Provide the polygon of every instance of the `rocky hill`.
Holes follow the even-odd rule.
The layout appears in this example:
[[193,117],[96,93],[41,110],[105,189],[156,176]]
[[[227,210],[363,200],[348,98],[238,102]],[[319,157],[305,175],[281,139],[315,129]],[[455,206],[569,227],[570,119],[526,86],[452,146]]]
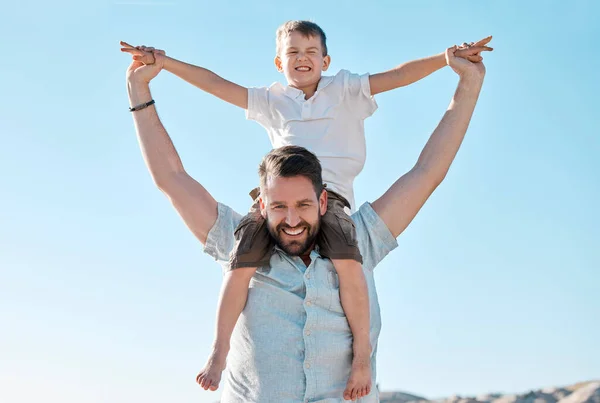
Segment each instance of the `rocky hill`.
[[534,390],[521,394],[506,395],[493,393],[481,396],[471,397],[454,396],[442,399],[431,400],[426,398],[401,392],[381,392],[380,403],[600,403],[600,381],[591,381],[576,384],[571,386],[565,387],[548,388],[539,390]]

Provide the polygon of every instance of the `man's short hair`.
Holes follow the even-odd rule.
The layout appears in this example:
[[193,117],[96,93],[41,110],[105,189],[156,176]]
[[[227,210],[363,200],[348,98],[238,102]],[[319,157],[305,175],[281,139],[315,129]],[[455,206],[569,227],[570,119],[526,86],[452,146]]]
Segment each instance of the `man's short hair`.
[[313,36],[320,38],[323,52],[323,56],[327,56],[328,52],[326,42],[326,36],[324,32],[317,24],[310,21],[300,20],[296,20],[292,21],[289,21],[283,24],[277,29],[276,36],[276,51],[278,56],[282,47],[283,40],[293,32],[298,32],[308,38]]
[[298,176],[303,176],[310,180],[313,186],[318,199],[324,188],[322,178],[322,167],[316,155],[304,148],[299,146],[284,146],[272,150],[263,157],[258,170],[260,182],[260,188],[264,192],[268,178],[273,178],[282,177],[286,178]]

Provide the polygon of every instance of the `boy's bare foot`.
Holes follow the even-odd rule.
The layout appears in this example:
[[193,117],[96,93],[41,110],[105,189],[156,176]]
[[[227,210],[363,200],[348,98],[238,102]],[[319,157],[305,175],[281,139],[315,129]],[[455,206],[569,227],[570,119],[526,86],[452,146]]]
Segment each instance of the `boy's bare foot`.
[[363,357],[355,355],[352,363],[351,374],[346,386],[343,396],[345,400],[356,400],[369,394],[371,390],[371,365],[369,356]]
[[217,390],[221,379],[221,375],[226,366],[227,351],[223,350],[213,349],[213,350],[205,366],[196,377],[197,383],[205,390],[209,390],[213,391]]

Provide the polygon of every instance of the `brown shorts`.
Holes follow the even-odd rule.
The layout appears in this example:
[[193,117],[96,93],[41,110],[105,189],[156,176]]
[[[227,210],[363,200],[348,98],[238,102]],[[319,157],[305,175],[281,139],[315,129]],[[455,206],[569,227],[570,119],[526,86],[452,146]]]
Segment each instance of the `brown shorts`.
[[[340,195],[328,189],[328,208],[322,218],[320,231],[316,241],[319,246],[320,255],[332,259],[352,259],[362,264],[362,257],[358,248],[358,244],[354,221],[344,212],[344,207],[350,207],[348,201]],[[255,201],[252,206],[249,213],[242,219],[235,231],[235,245],[230,257],[230,269],[245,267],[255,267],[268,266],[272,255],[275,242],[269,233],[265,220],[260,213],[258,198],[258,193],[255,188],[250,194]]]

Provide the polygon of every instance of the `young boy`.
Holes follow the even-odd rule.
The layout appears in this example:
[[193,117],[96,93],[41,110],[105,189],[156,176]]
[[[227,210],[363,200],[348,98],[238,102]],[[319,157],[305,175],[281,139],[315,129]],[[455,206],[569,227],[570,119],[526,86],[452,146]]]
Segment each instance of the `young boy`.
[[[371,393],[371,354],[368,292],[362,268],[362,258],[358,249],[354,225],[347,212],[355,209],[353,180],[362,170],[366,156],[363,121],[378,108],[373,95],[416,82],[446,65],[444,53],[403,64],[390,71],[374,75],[356,75],[343,70],[331,77],[321,75],[330,65],[325,33],[318,25],[307,21],[289,21],[277,29],[275,66],[286,78],[288,86],[276,83],[267,88],[246,88],[226,80],[208,70],[167,57],[163,51],[143,46],[134,48],[122,41],[122,50],[133,54],[134,59],[150,65],[159,57],[163,59],[163,68],[205,91],[246,110],[246,116],[265,127],[273,146],[300,145],[315,153],[321,162],[328,196],[327,210],[323,216],[318,239],[311,238],[310,228],[301,222],[282,226],[279,234],[298,246],[298,254],[316,240],[321,256],[331,258],[338,275],[340,297],[353,337],[353,358],[350,376],[343,395],[346,400],[354,400]],[[236,230],[236,244],[230,260],[231,269],[225,276],[218,307],[216,334],[212,352],[204,368],[196,378],[203,389],[217,390],[226,362],[231,334],[247,300],[249,283],[257,267],[268,266],[274,245],[263,217],[265,209],[287,208],[260,197],[259,189],[250,193],[255,202]],[[474,44],[465,44],[455,54],[473,61],[480,61],[479,51],[484,50],[491,37]]]

